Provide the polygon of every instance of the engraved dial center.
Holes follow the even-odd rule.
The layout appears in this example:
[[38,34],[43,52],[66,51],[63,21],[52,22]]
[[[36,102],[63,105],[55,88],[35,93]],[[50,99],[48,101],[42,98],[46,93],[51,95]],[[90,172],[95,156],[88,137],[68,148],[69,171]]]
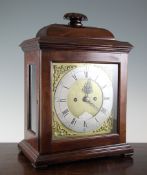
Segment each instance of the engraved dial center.
[[[87,79],[78,79],[80,80],[76,80],[72,86],[70,88],[67,97],[67,103],[69,110],[75,117],[79,117],[84,113],[86,112],[94,116],[97,114],[100,109],[103,102],[103,95],[101,89],[98,85],[97,83],[92,80],[90,80],[90,85],[87,86]],[[97,100],[94,100],[96,96]],[[95,106],[97,107],[94,107]]]

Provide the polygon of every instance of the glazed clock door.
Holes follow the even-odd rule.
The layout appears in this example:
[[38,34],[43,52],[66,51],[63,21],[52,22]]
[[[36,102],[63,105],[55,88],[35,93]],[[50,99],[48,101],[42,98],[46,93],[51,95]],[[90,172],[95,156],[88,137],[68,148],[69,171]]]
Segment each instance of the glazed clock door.
[[117,89],[118,79],[118,64],[107,64],[75,63],[52,63],[52,72],[53,76],[52,81],[52,109],[53,113],[52,126],[53,139],[59,139],[73,137],[83,137],[97,135],[111,134],[116,132],[117,118],[117,95],[118,87]]

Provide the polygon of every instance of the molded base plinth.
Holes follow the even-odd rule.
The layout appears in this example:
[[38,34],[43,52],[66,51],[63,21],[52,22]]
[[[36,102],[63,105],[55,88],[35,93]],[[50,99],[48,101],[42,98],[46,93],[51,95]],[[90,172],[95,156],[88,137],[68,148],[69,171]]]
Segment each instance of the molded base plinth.
[[122,143],[124,144],[118,144],[105,146],[89,148],[85,149],[75,150],[64,152],[48,154],[44,155],[40,155],[33,147],[24,140],[17,145],[24,154],[31,162],[32,164],[35,168],[46,167],[51,164],[54,164],[67,162],[81,160],[93,158],[104,157],[113,156],[124,155],[129,156],[133,155],[133,148],[128,144]]

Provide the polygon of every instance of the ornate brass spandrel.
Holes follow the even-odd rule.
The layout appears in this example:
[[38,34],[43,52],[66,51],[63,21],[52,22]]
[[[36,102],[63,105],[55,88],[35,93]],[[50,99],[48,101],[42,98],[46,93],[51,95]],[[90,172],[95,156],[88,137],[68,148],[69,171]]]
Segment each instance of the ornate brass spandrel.
[[53,75],[53,78],[52,83],[53,87],[52,91],[55,92],[55,90],[59,82],[64,75],[71,70],[77,67],[77,65],[65,64],[65,65],[61,63],[62,64],[58,63],[52,63],[53,69],[52,68],[53,73],[52,71]]
[[59,121],[57,121],[54,117],[53,122],[53,139],[57,139],[69,137],[76,137],[83,136],[98,135],[107,134],[112,133],[113,127],[113,118],[111,117],[109,117],[102,125],[101,127],[91,132],[83,133],[77,133],[64,127],[64,125],[60,124]]

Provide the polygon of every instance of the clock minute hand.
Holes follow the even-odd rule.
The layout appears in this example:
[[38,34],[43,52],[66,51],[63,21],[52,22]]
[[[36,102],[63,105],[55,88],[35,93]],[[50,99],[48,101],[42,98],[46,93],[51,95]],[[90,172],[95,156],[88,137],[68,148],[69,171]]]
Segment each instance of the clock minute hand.
[[83,97],[83,101],[89,104],[94,107],[98,112],[99,110],[99,109],[95,104],[90,101],[89,97],[85,96]]
[[92,106],[98,111],[99,111],[98,107],[96,105],[89,101],[86,102],[88,103]]

